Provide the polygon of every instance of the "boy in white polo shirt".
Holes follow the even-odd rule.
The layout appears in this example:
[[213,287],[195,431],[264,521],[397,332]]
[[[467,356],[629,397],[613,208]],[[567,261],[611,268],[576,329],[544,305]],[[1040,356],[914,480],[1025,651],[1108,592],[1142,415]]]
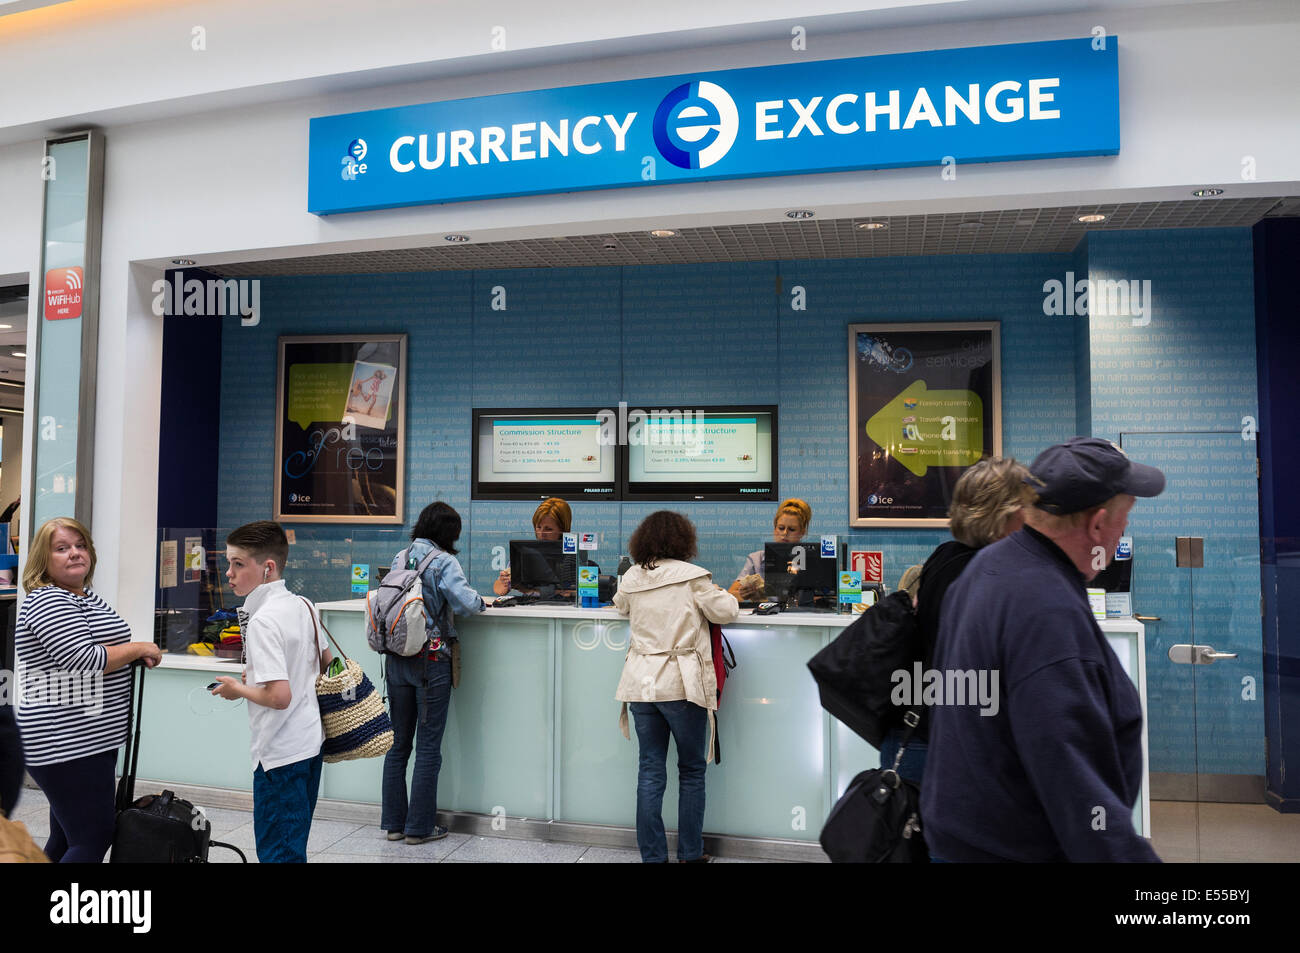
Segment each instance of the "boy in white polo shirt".
[[287,537],[278,523],[259,520],[234,530],[227,538],[228,579],[236,596],[248,596],[238,612],[244,648],[245,668],[242,681],[223,675],[213,693],[227,699],[245,698],[248,702],[254,781],[254,822],[257,854],[260,862],[306,862],[306,847],[320,783],[324,734],[315,689],[316,678],[332,660],[313,606],[288,590],[281,576],[289,553]]

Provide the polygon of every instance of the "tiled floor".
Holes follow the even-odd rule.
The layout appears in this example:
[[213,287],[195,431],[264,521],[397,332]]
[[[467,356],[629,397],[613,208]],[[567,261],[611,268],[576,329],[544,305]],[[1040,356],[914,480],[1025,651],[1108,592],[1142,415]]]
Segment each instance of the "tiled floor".
[[[318,818],[313,823],[308,845],[309,863],[636,863],[640,860],[637,850],[568,843],[452,833],[442,840],[416,846],[391,841],[374,825]],[[1281,815],[1265,805],[1174,802],[1152,802],[1151,811],[1154,849],[1165,862],[1300,862],[1300,814]],[[239,846],[251,862],[256,862],[251,812],[213,807],[205,812],[212,826],[214,839]],[[25,788],[13,819],[23,822],[39,845],[49,833],[47,801],[39,788]],[[209,858],[214,862],[238,862],[233,852],[214,847]],[[716,862],[752,862],[733,858],[716,858]]]
[[[389,841],[377,826],[317,818],[313,823],[308,843],[309,863],[635,863],[641,859],[637,850],[554,842],[450,833],[445,839],[415,846]],[[215,840],[227,842],[242,849],[250,863],[257,862],[251,812],[219,808],[205,809]],[[49,833],[47,800],[38,788],[26,787],[12,819],[23,822],[37,843],[43,844]],[[219,863],[238,863],[238,857],[231,851],[213,847],[209,860]],[[731,858],[718,858],[716,862],[750,862]]]

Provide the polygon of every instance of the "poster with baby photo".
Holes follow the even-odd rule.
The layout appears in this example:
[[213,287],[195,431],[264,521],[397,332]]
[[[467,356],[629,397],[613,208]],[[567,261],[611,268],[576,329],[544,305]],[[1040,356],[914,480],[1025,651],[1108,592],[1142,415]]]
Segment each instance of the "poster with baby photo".
[[345,412],[345,416],[350,416],[357,426],[383,430],[387,425],[389,405],[398,370],[392,365],[356,361],[352,375]]

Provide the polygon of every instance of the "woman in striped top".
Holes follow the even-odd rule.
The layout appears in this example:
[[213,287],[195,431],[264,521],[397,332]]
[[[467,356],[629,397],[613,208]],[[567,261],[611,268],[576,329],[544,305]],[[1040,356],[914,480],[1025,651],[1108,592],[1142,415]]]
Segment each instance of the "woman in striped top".
[[18,692],[17,719],[26,751],[28,772],[46,794],[50,808],[50,836],[44,850],[53,862],[101,862],[112,841],[114,825],[114,779],[118,751],[127,733],[131,663],[142,658],[150,668],[162,658],[154,643],[131,642],[129,626],[89,587],[97,560],[89,531],[74,519],[57,517],[45,523],[35,535],[23,572],[24,597],[15,626]]

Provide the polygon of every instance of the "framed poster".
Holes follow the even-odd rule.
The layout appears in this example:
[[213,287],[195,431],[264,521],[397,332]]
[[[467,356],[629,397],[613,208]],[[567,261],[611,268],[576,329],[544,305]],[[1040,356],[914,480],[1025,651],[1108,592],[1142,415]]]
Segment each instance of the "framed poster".
[[966,468],[987,456],[1001,455],[1000,348],[999,322],[855,324],[848,327],[849,376],[850,523],[851,527],[945,527],[953,487]]
[[274,519],[286,522],[396,524],[403,523],[404,475],[404,407],[407,335],[280,336],[277,379],[276,462]]

